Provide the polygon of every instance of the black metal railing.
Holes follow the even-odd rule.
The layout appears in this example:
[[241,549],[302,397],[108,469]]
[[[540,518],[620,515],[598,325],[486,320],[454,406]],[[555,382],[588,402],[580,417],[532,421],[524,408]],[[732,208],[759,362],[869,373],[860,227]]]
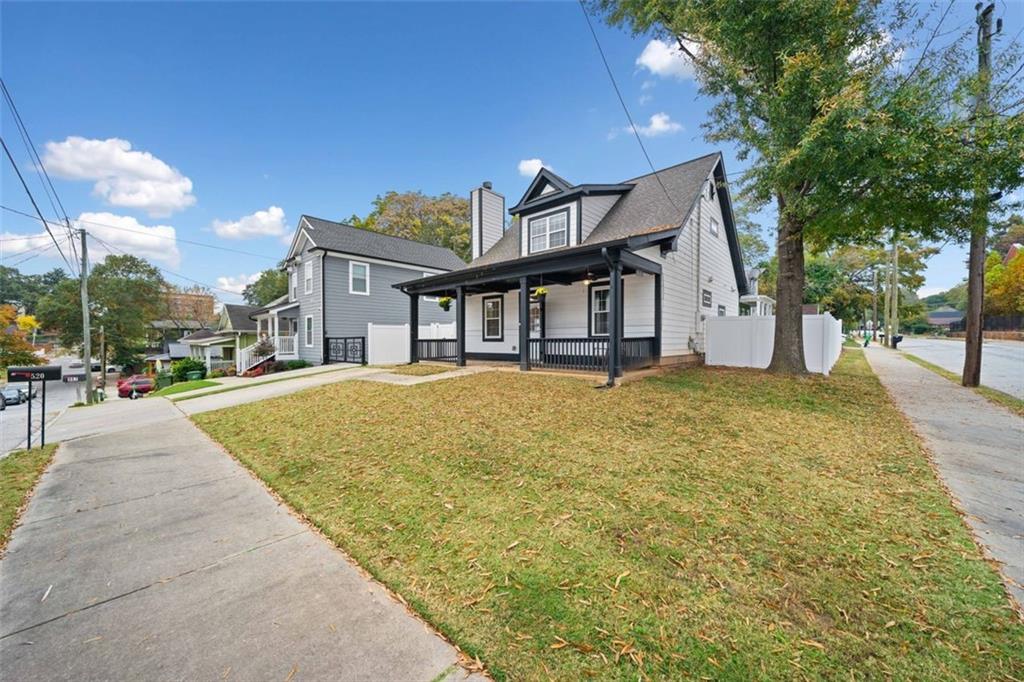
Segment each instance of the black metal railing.
[[644,337],[642,338],[627,338],[622,340],[621,345],[621,363],[624,370],[634,369],[651,366],[654,362],[655,348],[655,337]]
[[[580,338],[552,338],[530,339],[529,350],[529,365],[534,368],[585,371],[607,371],[609,342],[607,338],[578,337]],[[635,369],[653,364],[654,358],[655,339],[651,337],[623,339],[620,345],[623,370]]]
[[419,360],[440,361],[455,361],[457,358],[457,343],[456,339],[417,339],[417,356]]
[[324,337],[324,343],[327,350],[326,357],[326,363],[349,363],[366,364],[366,337]]

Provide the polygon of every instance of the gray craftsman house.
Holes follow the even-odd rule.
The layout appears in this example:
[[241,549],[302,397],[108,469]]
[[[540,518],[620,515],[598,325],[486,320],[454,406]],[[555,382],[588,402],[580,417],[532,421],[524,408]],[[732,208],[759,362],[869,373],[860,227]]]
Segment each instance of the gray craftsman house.
[[[505,230],[505,199],[486,183],[471,191],[472,261],[467,267],[423,278],[409,278],[395,286],[410,296],[410,344],[414,359],[506,361],[518,363],[523,371],[534,367],[607,372],[609,384],[625,370],[655,365],[687,362],[703,351],[705,318],[709,316],[739,315],[740,298],[748,289],[722,157],[718,152],[635,178],[609,184],[574,184],[546,169],[540,170],[517,203],[506,211],[514,218]],[[457,299],[456,339],[416,339],[420,317],[433,311],[418,300],[425,297],[449,296]]]
[[[288,294],[251,313],[259,338],[270,340],[275,350],[273,357],[278,360],[301,359],[314,364],[333,362],[366,362],[367,324],[406,324],[409,318],[409,298],[394,287],[395,283],[437,275],[465,267],[465,263],[449,249],[353,227],[340,223],[303,215],[284,261],[289,283]],[[451,323],[455,312],[445,312],[437,304],[424,307],[420,316],[422,323]],[[241,372],[269,358],[253,352],[257,344],[240,350]]]

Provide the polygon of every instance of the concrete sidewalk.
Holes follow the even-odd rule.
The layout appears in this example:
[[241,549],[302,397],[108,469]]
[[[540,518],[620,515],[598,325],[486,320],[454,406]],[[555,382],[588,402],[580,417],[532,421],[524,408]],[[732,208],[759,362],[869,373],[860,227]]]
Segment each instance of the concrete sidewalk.
[[1024,420],[1005,409],[988,401],[971,390],[956,384],[910,361],[895,351],[876,346],[865,348],[866,358],[899,407],[908,418],[933,454],[940,476],[960,504],[975,535],[993,557],[1000,562],[1005,581],[1018,604],[1024,606]]
[[[351,564],[337,549],[294,517],[253,478],[165,400],[131,402],[132,416],[149,415],[146,426],[64,443],[43,479],[0,564],[0,678],[12,680],[62,679],[403,680],[463,679],[466,675],[456,666],[457,652]],[[174,412],[158,419],[165,408]]]

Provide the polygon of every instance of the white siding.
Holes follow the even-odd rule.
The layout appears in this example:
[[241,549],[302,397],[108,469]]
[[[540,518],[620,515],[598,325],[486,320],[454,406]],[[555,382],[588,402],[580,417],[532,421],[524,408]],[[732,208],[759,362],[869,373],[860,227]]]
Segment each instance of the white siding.
[[[724,305],[728,316],[739,315],[739,297],[719,199],[708,201],[706,187],[698,204],[694,209],[690,221],[680,233],[677,251],[660,258],[657,248],[646,249],[637,254],[662,264],[663,269],[662,290],[663,311],[662,324],[662,358],[693,353],[691,342],[698,348],[703,348],[703,319],[708,316],[718,316],[717,305]],[[701,299],[701,289],[708,289],[712,294],[711,307],[703,307]],[[717,238],[709,232],[710,218],[714,218],[720,224]],[[698,265],[697,250],[698,240],[700,244],[700,256]],[[696,281],[699,266],[700,282]],[[701,231],[698,236],[697,229],[699,224]]]
[[562,211],[568,208],[568,218],[567,222],[568,238],[568,246],[577,246],[577,221],[578,201],[573,201],[565,204],[562,204],[527,215],[521,216],[520,224],[521,234],[520,245],[521,243],[521,256],[531,255],[529,251],[529,221],[534,218]]
[[582,205],[581,211],[582,217],[581,232],[582,230],[582,239],[585,240],[600,221],[607,213],[620,197],[619,195],[606,195],[604,196],[591,196],[583,197],[581,201]]
[[482,341],[482,299],[491,295],[470,296],[466,298],[466,353],[518,353],[518,291],[511,291],[503,295],[503,341]]

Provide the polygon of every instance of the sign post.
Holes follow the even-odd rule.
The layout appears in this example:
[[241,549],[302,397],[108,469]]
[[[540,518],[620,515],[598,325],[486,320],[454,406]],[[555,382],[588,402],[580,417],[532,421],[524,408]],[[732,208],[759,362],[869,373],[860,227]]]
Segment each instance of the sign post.
[[41,446],[45,446],[45,389],[47,380],[60,380],[62,376],[62,368],[58,365],[47,365],[45,366],[15,367],[7,367],[7,382],[14,382],[27,381],[29,400],[28,399],[26,449],[31,449],[32,401],[32,391],[33,381],[42,381],[42,407]]

